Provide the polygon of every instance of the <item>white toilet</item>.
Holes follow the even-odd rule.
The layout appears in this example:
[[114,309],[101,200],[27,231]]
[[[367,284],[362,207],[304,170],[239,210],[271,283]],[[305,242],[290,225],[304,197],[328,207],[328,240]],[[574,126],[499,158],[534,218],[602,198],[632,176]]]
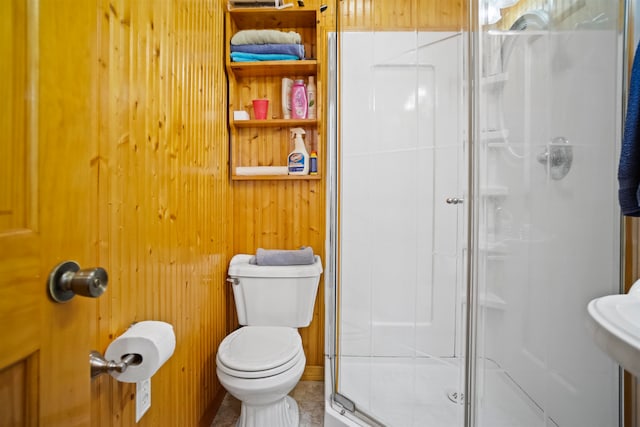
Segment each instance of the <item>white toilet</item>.
[[239,323],[244,326],[229,334],[220,344],[216,359],[218,379],[228,392],[242,402],[238,427],[293,427],[299,425],[299,415],[297,403],[288,394],[296,385],[303,373],[306,361],[300,336],[296,328],[308,326],[311,321],[322,267],[320,258],[315,256],[315,264],[288,266],[260,266],[250,263],[251,255],[240,254],[234,256],[230,262],[228,274],[232,285]]

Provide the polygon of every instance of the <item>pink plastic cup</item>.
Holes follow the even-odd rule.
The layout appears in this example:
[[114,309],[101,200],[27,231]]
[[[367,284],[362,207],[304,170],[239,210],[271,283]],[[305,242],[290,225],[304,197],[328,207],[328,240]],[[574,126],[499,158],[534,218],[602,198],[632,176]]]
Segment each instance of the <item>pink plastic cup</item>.
[[267,99],[253,99],[253,104],[254,116],[256,120],[263,120],[267,119],[267,115],[269,100]]

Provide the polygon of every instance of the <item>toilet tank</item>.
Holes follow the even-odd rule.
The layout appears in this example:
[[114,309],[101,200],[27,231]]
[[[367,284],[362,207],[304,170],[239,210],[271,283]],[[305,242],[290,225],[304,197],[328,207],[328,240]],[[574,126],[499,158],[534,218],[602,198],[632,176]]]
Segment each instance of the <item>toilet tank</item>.
[[239,254],[233,257],[229,266],[228,275],[231,280],[239,323],[243,325],[260,326],[276,326],[305,327],[309,325],[313,315],[314,307],[320,276],[323,271],[320,256],[315,256],[315,263],[308,265],[280,266],[261,266],[250,263],[251,255]]

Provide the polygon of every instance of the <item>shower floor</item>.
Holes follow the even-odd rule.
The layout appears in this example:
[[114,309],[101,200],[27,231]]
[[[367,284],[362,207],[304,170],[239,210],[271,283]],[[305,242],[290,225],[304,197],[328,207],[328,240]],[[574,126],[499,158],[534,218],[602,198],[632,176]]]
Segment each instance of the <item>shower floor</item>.
[[[356,403],[357,408],[389,426],[442,427],[458,427],[464,425],[463,390],[463,367],[461,359],[445,358],[348,357],[342,356],[340,368],[340,392]],[[479,394],[478,425],[482,427],[532,427],[555,426],[531,400],[504,371],[488,360],[480,367],[481,373],[477,386]]]

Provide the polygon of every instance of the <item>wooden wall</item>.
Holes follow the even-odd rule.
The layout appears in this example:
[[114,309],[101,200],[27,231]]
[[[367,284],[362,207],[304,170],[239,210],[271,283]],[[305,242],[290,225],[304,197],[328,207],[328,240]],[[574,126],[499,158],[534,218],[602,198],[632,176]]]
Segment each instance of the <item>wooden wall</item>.
[[[229,297],[225,281],[231,246],[231,204],[227,165],[228,155],[226,120],[226,83],[223,65],[223,2],[216,0],[171,0],[153,1],[99,0],[99,13],[97,17],[99,62],[98,67],[99,155],[94,161],[99,164],[99,208],[96,212],[99,234],[96,246],[100,261],[110,274],[109,290],[99,300],[95,347],[102,351],[134,322],[145,320],[161,320],[173,324],[178,345],[173,356],[152,379],[151,408],[140,422],[140,426],[194,426],[212,416],[206,413],[223,391],[216,378],[215,357],[218,345],[227,332],[226,302]],[[94,398],[92,426],[131,426],[135,424],[135,384],[118,383],[108,375],[92,381]]]
[[380,0],[342,0],[339,13],[340,19],[339,25],[342,30],[356,30],[379,31],[402,30],[456,31],[462,29],[466,0],[400,0],[396,1]]

